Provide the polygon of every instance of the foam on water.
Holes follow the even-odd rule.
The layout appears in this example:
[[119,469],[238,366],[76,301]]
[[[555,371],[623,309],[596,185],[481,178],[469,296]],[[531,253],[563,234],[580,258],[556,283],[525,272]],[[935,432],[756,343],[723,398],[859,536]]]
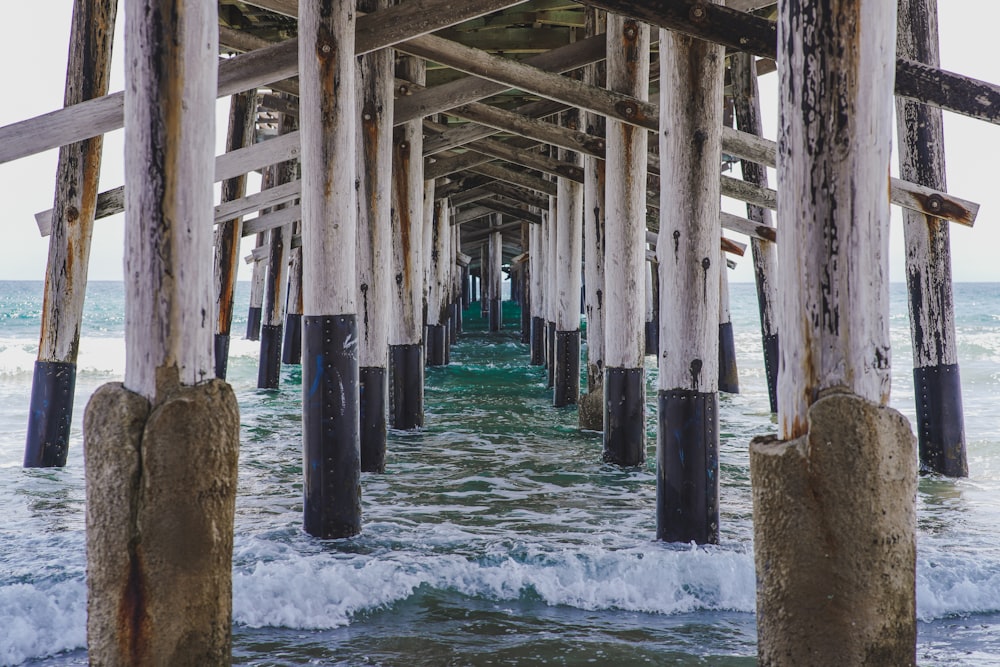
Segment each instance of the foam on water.
[[0,653],[0,665],[16,665],[33,658],[49,656],[65,651],[84,647],[86,642],[86,588],[83,580],[73,580],[50,584],[19,583],[0,586]]

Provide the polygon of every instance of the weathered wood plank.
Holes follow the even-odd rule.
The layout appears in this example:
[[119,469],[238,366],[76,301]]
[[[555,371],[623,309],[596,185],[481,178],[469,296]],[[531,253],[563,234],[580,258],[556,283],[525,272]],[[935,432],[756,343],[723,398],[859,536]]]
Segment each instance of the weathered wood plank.
[[[126,309],[125,334],[127,354],[124,387],[156,403],[180,386],[193,386],[214,376],[212,298],[212,148],[215,138],[214,104],[218,71],[213,57],[197,57],[192,54],[217,53],[216,6],[190,2],[184,6],[185,21],[158,26],[165,32],[127,30],[127,76],[133,93],[126,97],[124,112],[131,121],[125,130],[125,175],[135,185],[126,189],[125,260]],[[165,87],[178,92],[174,97],[161,94]],[[135,0],[135,11],[141,12],[141,3]]]

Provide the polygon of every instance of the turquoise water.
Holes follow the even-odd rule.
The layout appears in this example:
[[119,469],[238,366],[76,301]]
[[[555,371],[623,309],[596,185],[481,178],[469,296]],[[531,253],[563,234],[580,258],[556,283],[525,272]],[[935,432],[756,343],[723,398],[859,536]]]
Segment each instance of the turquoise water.
[[[243,425],[234,563],[234,662],[238,664],[443,665],[750,665],[755,663],[754,580],[747,446],[751,437],[775,430],[768,408],[753,287],[736,283],[731,290],[742,394],[721,396],[721,544],[704,548],[655,542],[653,401],[648,402],[649,454],[647,466],[626,471],[601,463],[600,434],[578,430],[574,409],[552,409],[543,369],[527,366],[527,347],[519,343],[512,309],[502,334],[486,334],[473,306],[449,367],[427,369],[427,426],[419,432],[390,432],[386,474],[363,476],[364,533],[352,540],[318,541],[301,532],[300,375],[297,367],[284,368],[280,392],[256,390],[256,343],[233,339],[230,379],[240,402]],[[63,470],[21,470],[25,417],[37,339],[41,283],[0,283],[0,620],[0,664],[85,664],[84,501],[80,428],[83,403],[98,385],[121,378],[124,362],[121,283],[94,284],[89,294],[70,464]],[[1000,285],[957,285],[956,303],[971,476],[966,480],[922,478],[919,491],[918,596],[921,665],[1000,665],[1000,411]],[[914,420],[904,290],[893,286],[894,404]],[[649,396],[655,397],[655,364],[647,358]],[[246,314],[244,289],[238,315]]]

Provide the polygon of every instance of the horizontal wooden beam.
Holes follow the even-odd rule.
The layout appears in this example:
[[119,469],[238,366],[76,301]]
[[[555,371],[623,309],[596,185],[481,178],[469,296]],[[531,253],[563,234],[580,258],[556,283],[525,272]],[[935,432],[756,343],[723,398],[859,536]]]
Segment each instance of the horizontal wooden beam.
[[[118,92],[8,125],[0,128],[0,164],[120,129],[124,125],[123,92]],[[355,54],[360,55],[494,11],[521,3],[526,0],[467,0],[461,4],[446,0],[408,0],[404,3],[358,18],[355,30]],[[298,44],[295,38],[220,61],[217,97],[223,97],[295,76],[298,72]],[[447,7],[447,11],[437,11],[441,7]],[[435,11],[427,11],[433,5]]]
[[[727,7],[694,0],[587,0],[587,4],[620,14],[637,18],[655,26],[687,34],[766,58],[775,59],[777,48],[777,31],[775,22]],[[902,58],[896,58],[895,95],[994,124],[1000,124],[1000,86]]]
[[[266,141],[220,155],[216,159],[214,181],[218,182],[239,176],[260,168],[299,157],[300,151],[298,131],[294,131]],[[100,219],[124,212],[124,185],[101,193],[98,195],[96,219]],[[43,237],[50,234],[52,209],[35,214],[36,223]]]

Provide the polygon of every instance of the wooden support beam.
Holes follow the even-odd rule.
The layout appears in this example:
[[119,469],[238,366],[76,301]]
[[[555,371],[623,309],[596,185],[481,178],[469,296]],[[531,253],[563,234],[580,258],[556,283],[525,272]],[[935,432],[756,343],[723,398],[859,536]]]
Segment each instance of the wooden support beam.
[[[626,466],[640,465],[645,459],[646,441],[645,411],[646,293],[645,229],[648,131],[610,117],[607,121],[608,152],[607,156],[604,240],[604,268],[605,318],[614,325],[604,343],[605,353],[604,393],[607,416],[604,425],[604,460]],[[649,25],[614,14],[608,14],[608,35],[607,85],[609,89],[644,100],[649,96]]]
[[[221,203],[215,210],[215,220],[218,224],[215,236],[214,268],[216,309],[214,347],[216,378],[225,380],[227,374],[228,360],[242,229],[242,217],[247,211],[233,205],[237,201],[243,200],[246,189],[246,177],[242,175],[223,181],[221,191]],[[255,134],[256,104],[256,91],[247,91],[231,97],[226,149],[231,152],[251,145]]]
[[[257,387],[265,389],[277,389],[280,382],[281,354],[284,331],[284,319],[287,297],[288,273],[291,256],[291,237],[293,233],[293,224],[296,220],[271,229],[268,234],[268,245],[270,250],[267,266],[262,314],[260,340],[260,352]],[[295,175],[297,164],[293,161],[285,161],[274,166],[274,187],[288,184]],[[282,114],[278,123],[279,136],[295,130],[295,117]]]
[[[393,312],[389,333],[389,376],[390,388],[389,425],[394,428],[413,429],[423,425],[424,416],[423,397],[424,369],[422,312],[424,259],[422,246],[424,213],[423,202],[425,183],[423,171],[422,128],[421,118],[417,117],[395,127],[393,134],[392,197],[392,274],[396,279],[391,281]],[[416,58],[397,58],[397,75],[423,86],[426,65]],[[394,119],[399,118],[399,105],[406,97],[396,100]]]
[[[39,345],[32,380],[24,458],[24,467],[60,467],[66,465],[73,411],[77,362],[87,281],[93,225],[95,218],[104,137],[95,137],[61,148],[58,157],[54,199],[55,209],[46,215],[46,222],[56,230],[49,243]],[[112,45],[117,3],[113,0],[87,1],[75,0],[73,8],[65,86],[64,103],[68,106],[105,95],[109,85]]]
[[[119,129],[124,123],[124,93],[118,92],[0,128],[0,163],[6,162]],[[458,6],[443,0],[410,0],[400,5],[360,17],[357,22],[356,56],[387,47],[414,36],[430,32],[508,6],[519,4],[522,0],[470,0]],[[223,97],[298,75],[298,42],[292,39],[219,62],[217,97]],[[428,11],[427,4],[448,5],[448,11]]]
[[[392,122],[394,110],[394,50],[385,49],[366,54],[360,58],[357,71],[360,118],[357,159],[358,193],[358,228],[357,285],[359,297],[359,368],[361,429],[360,440],[362,472],[383,472],[385,468],[387,427],[389,326],[392,314],[391,293],[392,230],[390,209],[392,198]],[[390,5],[390,0],[364,0],[358,4],[361,10],[382,9]]]
[[483,164],[469,169],[469,171],[494,179],[532,190],[539,193],[554,196],[558,193],[555,184],[531,175],[508,168],[492,164]]
[[310,361],[303,366],[304,527],[307,533],[320,538],[349,537],[361,531],[357,302],[356,269],[357,233],[356,166],[355,25],[353,4],[328,0],[300,0],[299,25],[300,122],[302,141],[302,220],[304,287],[303,356]]
[[[720,193],[718,177],[723,105],[724,48],[675,32],[660,30],[660,124],[672,130],[660,134],[660,155],[664,166],[660,174],[662,200],[657,254],[659,261],[660,305],[657,476],[657,539],[674,542],[716,543],[719,536],[718,474],[718,329],[720,265]],[[720,9],[710,3],[700,3],[707,10]]]
[[[712,5],[701,0],[664,0],[654,3],[637,0],[587,0],[589,4],[646,21],[650,24],[728,46],[737,51],[742,51],[773,60],[777,57],[777,23],[730,8]],[[977,80],[898,56],[895,60],[895,95],[995,124],[1000,124],[1000,85]]]
[[[965,477],[968,473],[957,341],[955,332],[949,227],[931,215],[906,209],[903,218],[906,269],[917,421],[918,450],[922,467],[951,477]],[[903,178],[940,191],[946,190],[945,142],[942,111],[903,99],[896,99],[900,173]],[[899,0],[897,16],[897,54],[936,67],[940,64],[937,0]]]
[[[489,97],[507,90],[510,86],[472,76],[397,98],[395,120],[397,124],[450,109],[457,106]],[[563,72],[581,67],[604,58],[605,46],[603,38],[589,38],[523,61],[535,69],[547,72]],[[439,41],[454,44],[434,37],[431,42],[438,45]]]

